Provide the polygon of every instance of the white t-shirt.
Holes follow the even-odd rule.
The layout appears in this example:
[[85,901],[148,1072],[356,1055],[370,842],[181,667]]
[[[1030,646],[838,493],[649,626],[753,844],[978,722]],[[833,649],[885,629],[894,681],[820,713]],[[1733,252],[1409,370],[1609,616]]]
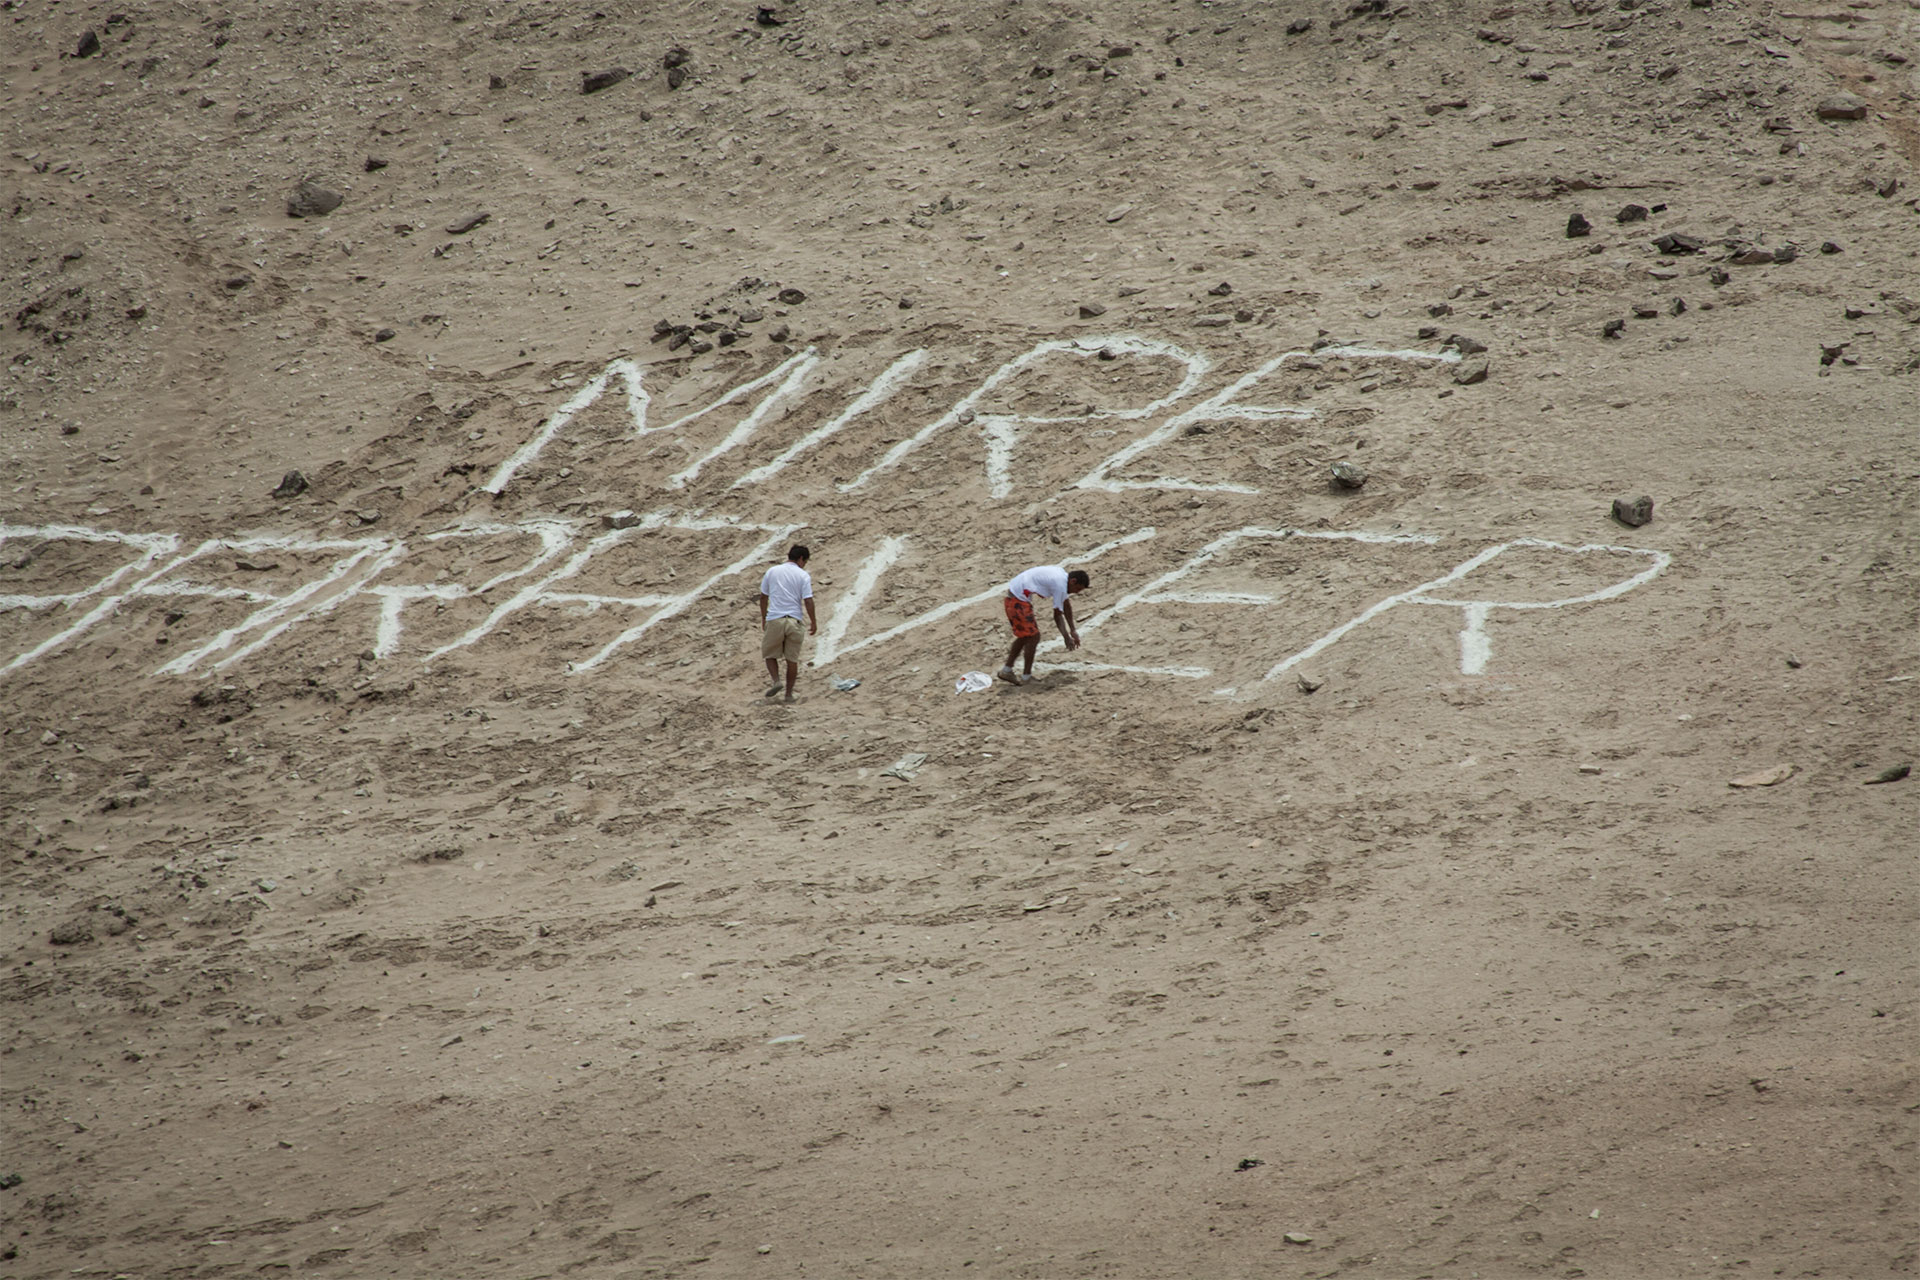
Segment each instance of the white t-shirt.
[[1064,610],[1068,600],[1069,588],[1066,570],[1061,566],[1035,566],[1015,577],[1008,585],[1008,593],[1015,598],[1031,603],[1031,597],[1038,595],[1051,599],[1054,610]]
[[797,564],[790,561],[769,568],[763,577],[759,592],[769,598],[767,619],[786,617],[804,620],[802,601],[813,597],[810,575]]

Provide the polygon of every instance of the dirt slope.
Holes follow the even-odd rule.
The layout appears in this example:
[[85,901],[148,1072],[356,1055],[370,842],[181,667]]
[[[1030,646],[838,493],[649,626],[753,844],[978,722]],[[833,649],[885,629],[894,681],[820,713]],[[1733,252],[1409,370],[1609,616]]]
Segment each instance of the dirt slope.
[[[755,5],[574,3],[129,5],[7,0],[1,13],[0,838],[2,1276],[1871,1276],[1915,1268],[1915,784],[1869,782],[1920,754],[1919,2],[1268,5],[1124,0]],[[953,691],[1004,658],[1003,583],[1031,563],[1087,566],[1083,652],[1044,651],[1034,685]],[[809,543],[822,625],[795,706],[761,699],[757,576],[796,539]],[[1645,493],[1653,520],[1628,528],[1609,507]],[[290,217],[303,181],[340,202]]]

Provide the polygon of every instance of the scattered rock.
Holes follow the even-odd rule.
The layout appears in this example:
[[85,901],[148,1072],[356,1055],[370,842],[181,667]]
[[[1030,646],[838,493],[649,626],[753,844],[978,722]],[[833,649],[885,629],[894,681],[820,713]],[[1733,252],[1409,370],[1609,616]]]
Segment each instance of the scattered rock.
[[489,222],[491,218],[490,212],[480,211],[468,215],[446,225],[445,232],[450,235],[460,235],[465,234]]
[[1708,276],[1710,283],[1717,287],[1726,285],[1731,279],[1730,274],[1723,269],[1717,266],[1710,269]]
[[1104,220],[1108,223],[1116,223],[1122,220],[1127,214],[1131,212],[1134,206],[1130,204],[1122,204],[1110,210],[1104,215]]
[[1122,298],[1132,297],[1145,292],[1144,287],[1136,286],[1123,286],[1116,290],[1116,296]]
[[375,172],[385,169],[391,163],[386,158],[369,155],[364,159],[364,172]]
[[879,777],[891,777],[910,782],[919,770],[930,758],[926,753],[908,753],[880,773]]
[[1485,353],[1488,349],[1486,344],[1470,337],[1456,333],[1449,336],[1443,345],[1452,347],[1464,355],[1470,356]]
[[1796,260],[1798,255],[1798,250],[1796,246],[1789,244],[1776,249],[1771,256],[1773,263],[1782,265],[1790,263]]
[[621,510],[601,515],[602,526],[609,530],[622,530],[636,527],[642,523],[643,516],[631,510]]
[[1489,362],[1485,357],[1463,360],[1456,368],[1453,374],[1453,383],[1463,386],[1475,385],[1485,381],[1489,374]]
[[1440,318],[1453,314],[1453,309],[1447,302],[1430,305],[1427,309],[1431,317]]
[[1628,203],[1616,215],[1616,223],[1623,224],[1644,221],[1648,218],[1650,210],[1646,207],[1635,203]]
[[670,90],[676,90],[684,84],[689,74],[685,68],[680,66],[676,66],[667,70],[666,75],[667,83]]
[[1304,1245],[1312,1243],[1313,1237],[1306,1233],[1295,1231],[1284,1233],[1283,1239],[1286,1243],[1297,1245]]
[[1653,502],[1650,496],[1642,495],[1633,499],[1617,498],[1612,501],[1611,516],[1625,526],[1636,528],[1646,525],[1652,519]]
[[1852,93],[1843,91],[1822,99],[1815,112],[1820,119],[1834,120],[1858,120],[1866,118],[1869,106],[1864,99]]
[[595,93],[613,86],[630,77],[633,72],[622,66],[614,66],[601,71],[581,73],[582,77],[581,93],[585,95]]
[[1434,326],[1423,326],[1417,332],[1417,337],[1422,340],[1430,340],[1439,336],[1439,329]]
[[1231,284],[1227,282],[1222,282],[1208,290],[1209,296],[1222,297],[1230,296],[1233,292],[1233,288]]
[[272,491],[271,496],[277,498],[290,498],[305,492],[311,487],[309,481],[300,470],[295,469],[286,472],[276,488]]
[[808,295],[799,288],[789,287],[780,290],[776,296],[778,303],[789,306],[798,305],[806,301]]
[[380,519],[382,513],[376,509],[362,509],[353,513],[354,518],[362,525],[377,523]]
[[1649,304],[1636,304],[1633,308],[1634,316],[1641,319],[1650,319],[1657,318],[1659,312],[1656,306]]
[[1774,255],[1772,251],[1758,248],[1753,248],[1739,252],[1730,259],[1732,264],[1745,266],[1768,264],[1774,262]]
[[1668,306],[1669,314],[1676,317],[1685,313],[1688,309],[1688,305],[1683,298],[1675,297]]
[[93,29],[87,29],[79,39],[74,56],[78,58],[86,58],[100,51],[101,45],[98,35]]
[[669,70],[686,65],[691,59],[691,53],[682,46],[673,46],[663,56],[662,61],[663,67]]
[[224,278],[221,283],[225,289],[236,292],[246,288],[253,283],[253,277],[248,273],[243,272]]
[[791,335],[789,326],[782,324],[769,331],[768,340],[772,343],[778,344],[786,342]]
[[1324,681],[1313,679],[1302,673],[1296,673],[1296,685],[1303,694],[1311,695],[1323,686]]
[[390,327],[382,327],[374,333],[373,340],[377,343],[384,343],[389,341],[397,336],[397,331]]
[[1838,254],[1844,251],[1841,245],[1833,241],[1829,240],[1823,242],[1820,247],[1820,253],[1828,255]]
[[1606,322],[1603,326],[1601,333],[1603,339],[1618,339],[1626,326],[1626,321],[1622,318],[1616,318]]
[[1248,1157],[1240,1160],[1236,1166],[1236,1171],[1245,1171],[1262,1166],[1265,1162],[1261,1158]]
[[1287,35],[1297,35],[1304,34],[1312,28],[1313,23],[1311,19],[1301,18],[1291,22],[1286,29]]
[[1078,305],[1078,314],[1081,319],[1092,319],[1104,315],[1107,310],[1106,305],[1096,302],[1084,302]]
[[95,937],[90,922],[84,917],[79,917],[55,926],[49,934],[50,944],[57,946],[73,946],[92,941]]
[[1862,785],[1870,785],[1890,783],[1905,779],[1910,775],[1911,767],[1910,763],[1903,763],[1898,765],[1887,768],[1874,777],[1868,780]]
[[1746,774],[1730,780],[1728,784],[1732,788],[1745,789],[1771,787],[1787,780],[1797,772],[1796,766],[1789,764],[1782,764],[1767,769]]
[[1823,344],[1821,349],[1820,366],[1829,366],[1842,357],[1850,345],[1847,341],[1829,345]]
[[905,310],[913,309],[915,303],[914,299],[909,296],[903,296],[898,299],[897,305],[898,309]]
[[1786,665],[1791,669],[1800,669],[1804,665],[1803,661],[1796,656],[1792,655],[1788,655],[1785,659]]
[[1664,234],[1653,241],[1653,246],[1663,254],[1676,255],[1696,254],[1704,248],[1705,242],[1690,235],[1675,232]]
[[758,323],[764,319],[764,313],[756,308],[746,308],[736,312],[736,321],[741,324],[753,324]]
[[501,76],[497,74],[489,74],[489,91],[497,91],[506,87],[506,80]]
[[1591,232],[1591,222],[1581,213],[1576,211],[1570,215],[1566,227],[1565,234],[1567,238],[1581,238],[1589,236]]
[[299,184],[287,201],[286,210],[289,217],[302,218],[321,216],[331,212],[343,203],[344,197],[340,192],[328,188],[308,179]]
[[1366,484],[1370,474],[1363,468],[1347,461],[1337,461],[1332,464],[1330,469],[1333,480],[1342,488],[1350,490],[1358,490]]

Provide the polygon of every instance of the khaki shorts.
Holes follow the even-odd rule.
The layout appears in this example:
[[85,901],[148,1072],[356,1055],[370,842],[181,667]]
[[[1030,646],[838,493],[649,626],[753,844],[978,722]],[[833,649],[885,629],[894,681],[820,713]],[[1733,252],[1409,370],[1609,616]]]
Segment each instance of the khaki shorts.
[[798,663],[801,651],[803,628],[801,620],[789,617],[767,619],[763,636],[762,655],[764,659],[782,659],[790,663]]

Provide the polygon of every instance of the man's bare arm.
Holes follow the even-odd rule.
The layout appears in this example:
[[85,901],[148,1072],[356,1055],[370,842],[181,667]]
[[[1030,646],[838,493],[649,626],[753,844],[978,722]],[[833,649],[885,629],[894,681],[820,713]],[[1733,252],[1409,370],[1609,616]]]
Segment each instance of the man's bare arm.
[[817,634],[817,624],[813,597],[808,597],[803,600],[804,609],[807,615],[809,627],[809,634]]

